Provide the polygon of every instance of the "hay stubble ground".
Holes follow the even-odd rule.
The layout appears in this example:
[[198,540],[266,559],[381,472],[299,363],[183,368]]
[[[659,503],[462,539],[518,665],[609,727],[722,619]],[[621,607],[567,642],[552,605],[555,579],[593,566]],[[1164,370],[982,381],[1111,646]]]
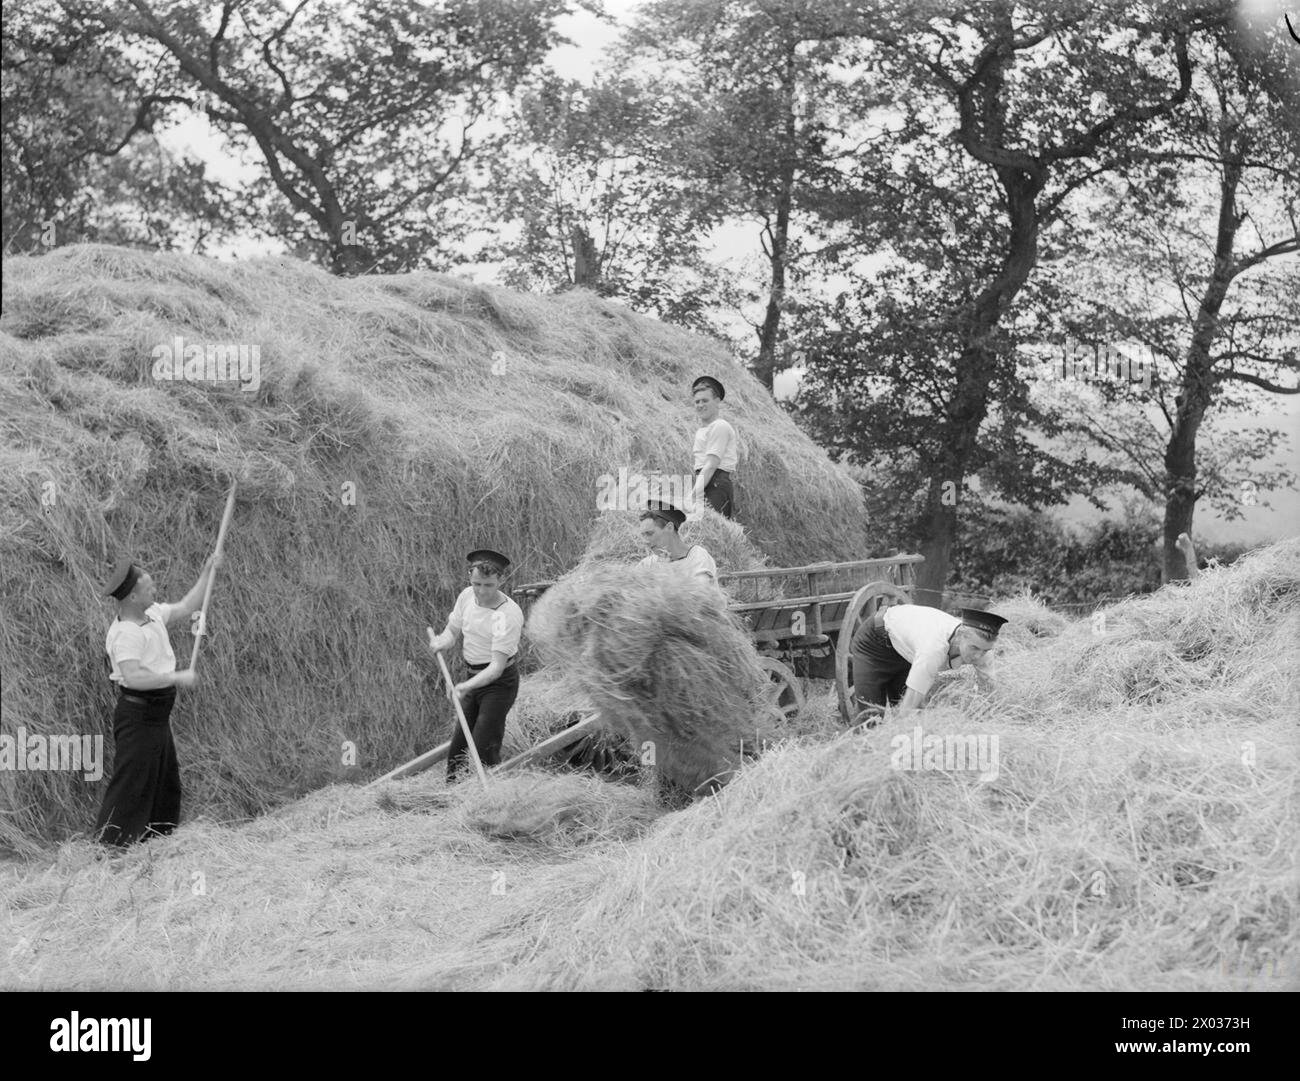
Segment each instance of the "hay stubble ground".
[[894,717],[866,734],[827,735],[831,695],[817,696],[808,716],[812,733],[784,741],[744,768],[720,794],[673,813],[657,812],[644,790],[550,772],[495,778],[491,795],[424,775],[378,791],[337,785],[248,824],[191,823],[174,836],[104,862],[82,841],[0,869],[0,980],[6,988],[478,988],[1271,990],[1300,987],[1297,926],[1297,642],[1300,638],[1300,542],[1284,542],[1196,582],[1109,608],[1104,634],[1019,602],[992,694],[953,677],[920,721],[927,735],[998,735],[997,776],[953,769],[897,770],[890,756],[919,720]]

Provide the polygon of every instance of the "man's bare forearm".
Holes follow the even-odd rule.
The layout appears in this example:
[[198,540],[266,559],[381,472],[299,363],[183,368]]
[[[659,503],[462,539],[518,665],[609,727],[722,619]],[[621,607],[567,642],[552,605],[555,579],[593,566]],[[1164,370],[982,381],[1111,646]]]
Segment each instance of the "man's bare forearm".
[[432,638],[430,643],[432,651],[437,652],[451,648],[455,643],[457,634],[448,627],[444,629],[441,633]]
[[466,691],[478,689],[495,681],[504,670],[505,665],[494,659],[487,667],[461,684],[461,688]]
[[161,689],[177,685],[176,672],[166,673],[157,673],[142,671],[129,673],[123,673],[121,682],[124,689],[144,691]]
[[903,697],[897,707],[897,712],[901,714],[913,712],[921,708],[924,703],[926,695],[911,688],[907,688]]

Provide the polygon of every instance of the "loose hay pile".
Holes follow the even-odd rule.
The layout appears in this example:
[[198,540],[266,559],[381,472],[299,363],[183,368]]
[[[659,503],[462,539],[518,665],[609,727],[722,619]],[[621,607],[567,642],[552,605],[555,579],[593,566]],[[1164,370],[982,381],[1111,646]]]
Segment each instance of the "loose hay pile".
[[[428,273],[343,279],[289,258],[233,262],[80,244],[4,261],[0,362],[0,653],[5,659],[3,714],[10,735],[107,734],[113,699],[101,664],[110,608],[97,594],[112,556],[128,550],[153,573],[166,599],[185,592],[210,549],[231,479],[242,482],[197,688],[181,694],[174,716],[189,817],[206,809],[230,820],[256,814],[320,785],[372,775],[412,757],[450,730],[451,717],[424,648],[424,625],[441,624],[463,582],[463,552],[475,543],[504,546],[527,579],[550,578],[573,567],[587,542],[601,476],[622,468],[688,473],[695,419],[687,396],[700,370],[728,371],[728,409],[749,450],[745,468],[764,481],[745,494],[745,518],[768,557],[788,562],[814,545],[829,558],[854,556],[865,528],[858,490],[716,343],[656,322],[578,289],[553,298],[519,294]],[[0,848],[23,849],[88,828],[104,789],[66,771],[0,772]],[[261,378],[256,390],[153,378],[154,351],[179,337],[188,346],[237,345],[258,351]],[[192,642],[177,628],[172,646],[183,657]]]
[[[832,743],[786,743],[748,765],[716,799],[664,820],[624,858],[613,857],[569,888],[595,891],[564,929],[546,928],[522,906],[515,912],[514,949],[501,976],[467,963],[460,978],[481,974],[494,987],[981,989],[1251,989],[1300,987],[1300,825],[1295,796],[1300,780],[1300,541],[1289,540],[1152,596],[1128,600],[1007,652],[993,695],[956,680],[932,709]],[[989,777],[961,767],[949,752],[982,737],[994,757]],[[910,755],[920,741],[934,760]]]
[[1289,539],[1241,557],[1232,567],[1207,570],[1193,584],[1172,584],[1152,595],[1129,598],[1070,625],[1032,652],[1038,663],[1019,669],[1015,683],[1002,683],[993,697],[964,699],[964,705],[985,715],[1006,713],[1027,719],[1077,710],[1106,710],[1159,705],[1164,716],[1195,717],[1213,723],[1272,716],[1276,710],[1294,717],[1300,708],[1300,539]]
[[1057,638],[1071,622],[1067,617],[1049,608],[1041,601],[1029,594],[1025,593],[990,604],[989,609],[1009,620],[998,636],[998,651],[1027,648],[1039,644],[1045,639]]
[[527,750],[543,740],[576,723],[593,710],[590,702],[552,667],[543,667],[521,678],[519,692],[503,737],[502,760]]
[[771,733],[771,721],[763,716],[762,693],[766,678],[747,634],[728,610],[722,592],[685,579],[669,566],[613,567],[581,570],[563,578],[534,607],[527,629],[545,662],[552,665],[601,715],[603,725],[626,735],[637,749],[652,745],[657,775],[684,793],[697,794],[716,781],[725,781],[741,763],[743,751]]
[[[504,745],[505,755],[517,754],[572,725],[595,708],[572,681],[563,679],[553,667],[544,667],[523,677]],[[613,511],[602,513],[594,523],[587,546],[571,575],[610,566],[633,567],[648,553],[638,534],[639,514]],[[684,542],[703,544],[714,558],[720,572],[761,569],[769,563],[752,543],[743,527],[706,507],[700,520],[688,523],[681,529]],[[635,751],[625,736],[610,727],[593,732],[571,753],[586,762],[605,763],[611,770],[616,761],[636,761]],[[729,583],[724,590],[733,602],[769,599],[780,594],[777,586],[765,578]],[[562,754],[555,761],[567,761],[570,754]]]
[[660,814],[649,792],[626,784],[608,784],[593,777],[539,772],[525,772],[494,777],[487,790],[476,787],[465,797],[461,807],[462,822],[468,827],[496,839],[521,840],[558,847],[582,845],[597,841],[627,840],[641,833]]
[[[422,778],[396,783],[386,812],[374,791],[331,787],[280,813],[234,828],[197,822],[114,861],[97,862],[80,843],[27,867],[0,864],[0,940],[9,945],[3,982],[10,987],[889,989],[1020,990],[1263,990],[1300,988],[1300,756],[1295,727],[1300,544],[1287,541],[1182,587],[1112,607],[1093,651],[1091,619],[1007,653],[993,696],[958,687],[934,708],[858,735],[784,742],[746,766],[718,795],[643,824],[635,813],[603,839],[599,805],[564,817],[571,834],[519,819],[504,826],[525,844],[496,841],[493,813],[471,814],[482,795],[473,782],[446,793],[446,807],[421,795]],[[1126,698],[1107,671],[1127,669],[1132,644],[1162,642],[1200,677],[1176,669],[1152,673],[1163,693]],[[940,754],[918,769],[904,748],[982,737],[999,740],[987,779]],[[563,809],[628,793],[595,783],[529,794],[522,807],[558,800]],[[499,795],[506,808],[531,785],[574,780],[547,777]],[[193,894],[194,870],[202,869],[207,895]]]

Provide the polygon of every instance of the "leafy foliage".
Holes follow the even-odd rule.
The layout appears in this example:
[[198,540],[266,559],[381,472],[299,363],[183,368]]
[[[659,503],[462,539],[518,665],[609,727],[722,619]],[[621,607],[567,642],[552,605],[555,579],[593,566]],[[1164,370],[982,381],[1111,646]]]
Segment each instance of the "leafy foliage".
[[566,0],[390,0],[300,2],[289,8],[273,0],[223,0],[219,6],[188,0],[157,9],[142,0],[127,5],[70,7],[66,32],[116,33],[147,58],[166,100],[200,113],[239,152],[260,159],[262,165],[240,210],[243,224],[343,273],[438,266],[462,257],[461,244],[470,230],[474,162],[502,145],[506,135],[488,127],[509,96],[558,40],[553,21],[571,6]]
[[32,4],[7,12],[3,25],[3,110],[0,131],[4,251],[31,252],[79,240],[166,249],[186,245],[200,251],[206,241],[229,235],[229,194],[211,181],[202,162],[173,159],[154,138],[154,129],[176,118],[184,103],[160,91],[148,66],[130,52],[122,35],[82,22],[68,22],[53,4]]
[[664,171],[663,154],[679,128],[680,103],[615,74],[591,86],[547,76],[521,96],[520,129],[524,137],[513,153],[501,155],[493,165],[499,212],[506,221],[519,222],[519,239],[501,246],[507,282],[518,287],[552,289],[581,285],[623,300],[636,309],[682,325],[708,330],[706,311],[718,300],[718,275],[707,266],[703,251],[708,230],[718,219],[716,202]]

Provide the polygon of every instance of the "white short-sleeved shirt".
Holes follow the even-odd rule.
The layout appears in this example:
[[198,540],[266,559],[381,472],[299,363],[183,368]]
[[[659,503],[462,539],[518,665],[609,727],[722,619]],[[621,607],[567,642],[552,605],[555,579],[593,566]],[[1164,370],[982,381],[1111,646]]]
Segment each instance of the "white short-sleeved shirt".
[[167,674],[176,671],[176,661],[169,639],[167,623],[172,613],[172,605],[156,602],[144,611],[148,623],[142,625],[129,620],[115,619],[107,631],[105,645],[111,664],[110,679],[122,686],[122,681],[121,662],[133,660],[139,662],[143,671],[152,674]]
[[739,454],[739,441],[735,430],[726,419],[719,417],[708,425],[697,429],[693,445],[694,469],[698,471],[704,468],[707,455],[714,454],[720,459],[718,468],[731,472],[735,471]]
[[907,687],[923,694],[928,692],[940,672],[952,670],[949,658],[952,635],[961,624],[960,618],[929,606],[907,604],[887,607],[883,619],[885,629],[895,650],[912,664],[906,682]]
[[511,659],[518,653],[525,618],[519,605],[506,595],[495,608],[480,607],[475,600],[473,587],[466,587],[457,598],[448,623],[449,628],[462,636],[463,655],[467,663],[475,665],[491,663],[493,652],[501,652]]
[[711,584],[716,583],[717,571],[715,560],[702,545],[691,545],[685,556],[675,560],[654,552],[640,561],[640,565],[664,564],[676,568],[683,574]]

